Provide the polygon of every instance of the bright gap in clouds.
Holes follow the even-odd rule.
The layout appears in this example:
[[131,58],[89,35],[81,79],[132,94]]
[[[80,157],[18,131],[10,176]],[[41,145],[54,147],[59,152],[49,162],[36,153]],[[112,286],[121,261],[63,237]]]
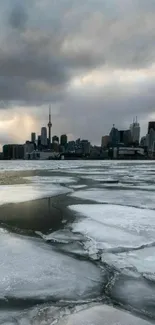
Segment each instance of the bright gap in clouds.
[[85,75],[76,77],[72,79],[71,84],[70,83],[71,88],[78,88],[90,86],[97,86],[95,87],[109,85],[114,83],[123,84],[125,85],[123,86],[133,85],[147,81],[147,79],[155,77],[155,68],[151,67],[147,69],[131,70],[125,69],[127,70],[113,70],[113,71],[106,69],[94,70]]

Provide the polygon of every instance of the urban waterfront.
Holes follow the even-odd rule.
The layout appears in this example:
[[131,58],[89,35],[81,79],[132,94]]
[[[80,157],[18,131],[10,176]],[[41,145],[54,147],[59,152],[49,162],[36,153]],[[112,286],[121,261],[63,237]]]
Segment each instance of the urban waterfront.
[[48,135],[46,126],[41,127],[41,135],[36,136],[35,132],[31,132],[31,140],[26,140],[25,144],[5,144],[3,147],[3,152],[0,153],[0,160],[13,160],[17,159],[30,160],[59,160],[70,159],[74,160],[79,159],[89,160],[96,159],[131,159],[135,160],[142,159],[155,159],[155,121],[148,122],[148,128],[146,136],[140,137],[140,133],[141,129],[137,119],[133,119],[133,123],[129,125],[129,129],[119,130],[113,125],[110,131],[109,135],[105,135],[101,137],[101,146],[94,145],[93,146],[89,140],[79,138],[74,141],[68,141],[67,133],[60,136],[54,135],[51,140],[51,131],[52,127],[51,116],[51,108],[49,108]]
[[81,317],[93,320],[95,325],[102,325],[105,312],[107,316],[106,322],[108,325],[117,323],[129,325],[133,324],[142,325],[155,323],[155,232],[155,182],[154,178],[155,170],[154,161],[57,161],[14,161],[0,161],[0,230],[1,244],[0,251],[1,259],[0,284],[0,324],[22,325],[81,324]]

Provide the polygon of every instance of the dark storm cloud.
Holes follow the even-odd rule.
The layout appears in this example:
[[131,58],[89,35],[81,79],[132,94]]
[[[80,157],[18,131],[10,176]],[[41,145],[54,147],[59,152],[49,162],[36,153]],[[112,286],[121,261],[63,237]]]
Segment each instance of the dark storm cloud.
[[13,7],[9,16],[9,23],[11,27],[17,29],[21,29],[21,30],[25,28],[26,26],[26,25],[28,18],[28,14],[25,7],[21,4],[17,3],[19,4],[17,4]]
[[[63,127],[63,131],[90,138],[93,129],[93,138],[97,140],[103,134],[107,132],[113,123],[121,127],[128,125],[132,120],[134,114],[145,118],[154,111],[155,80],[148,77],[144,84],[140,84],[139,89],[135,92],[134,83],[129,92],[127,84],[119,83],[119,76],[115,85],[111,79],[108,90],[104,87],[93,88],[93,84],[87,91],[84,84],[82,90],[74,90],[70,85],[72,78],[79,78],[92,73],[93,70],[101,70],[103,75],[110,75],[112,70],[120,69],[120,76],[127,69],[130,75],[130,69],[136,70],[150,67],[155,62],[155,47],[154,43],[155,35],[155,0],[86,0],[59,0],[55,1],[47,0],[28,0],[22,3],[14,0],[6,0],[4,4],[0,4],[0,9],[3,5],[1,24],[0,49],[0,101],[7,103],[6,107],[13,103],[20,106],[23,102],[25,106],[40,105],[44,102],[53,102],[62,108],[57,119]],[[0,110],[5,108],[0,104]]]
[[[47,0],[43,1],[32,1],[32,10],[29,9],[30,3],[29,1],[23,5],[12,1],[11,4],[11,11],[5,11],[9,18],[9,26],[10,30],[7,29],[5,40],[2,42],[6,46],[1,48],[0,57],[1,93],[1,99],[7,99],[6,88],[6,78],[8,78],[8,87],[7,91],[9,101],[14,93],[15,94],[12,99],[17,98],[25,100],[38,100],[42,92],[44,98],[47,94],[46,86],[42,89],[30,91],[29,86],[31,80],[43,81],[47,84],[47,88],[51,87],[51,101],[54,93],[53,87],[58,85],[60,93],[64,92],[65,88],[71,77],[77,74],[83,74],[87,71],[105,65],[115,68],[134,68],[150,65],[155,56],[155,49],[153,40],[155,36],[155,24],[153,12],[150,11],[151,5],[151,0],[148,3],[148,11],[144,0],[140,6],[139,0],[133,2],[129,0],[125,2],[121,0],[101,0],[96,1],[88,0],[84,4],[82,0],[77,1],[71,0],[52,2]],[[14,77],[17,79],[14,85]],[[4,82],[1,81],[4,76]]]

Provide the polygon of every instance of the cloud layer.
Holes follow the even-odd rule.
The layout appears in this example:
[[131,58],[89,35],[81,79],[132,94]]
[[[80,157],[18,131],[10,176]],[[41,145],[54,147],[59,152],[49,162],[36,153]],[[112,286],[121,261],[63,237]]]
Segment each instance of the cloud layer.
[[[80,0],[60,0],[56,1],[46,0],[29,0],[25,2],[12,0],[7,0],[0,5],[1,24],[0,49],[0,120],[2,120],[6,109],[8,110],[7,119],[11,120],[13,109],[20,116],[27,114],[36,121],[37,127],[46,122],[45,109],[51,101],[54,113],[54,133],[64,132],[79,136],[90,138],[94,142],[99,142],[102,135],[108,132],[113,123],[120,127],[128,127],[134,115],[138,115],[144,129],[148,119],[153,118],[155,97],[155,48],[154,44],[155,34],[155,2],[151,0],[125,0],[88,0],[84,2]],[[7,127],[0,134],[0,144],[7,140]]]

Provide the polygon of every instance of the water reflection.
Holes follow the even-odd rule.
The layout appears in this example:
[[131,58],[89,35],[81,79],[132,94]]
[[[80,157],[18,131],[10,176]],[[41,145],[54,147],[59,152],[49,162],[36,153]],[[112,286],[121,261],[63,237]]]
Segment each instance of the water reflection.
[[61,228],[63,226],[62,219],[62,214],[61,209],[55,207],[55,203],[56,199],[54,198],[48,198],[16,204],[12,204],[4,205],[0,207],[0,222],[8,225],[12,227],[15,227],[27,230],[47,232],[50,230],[54,231]]

